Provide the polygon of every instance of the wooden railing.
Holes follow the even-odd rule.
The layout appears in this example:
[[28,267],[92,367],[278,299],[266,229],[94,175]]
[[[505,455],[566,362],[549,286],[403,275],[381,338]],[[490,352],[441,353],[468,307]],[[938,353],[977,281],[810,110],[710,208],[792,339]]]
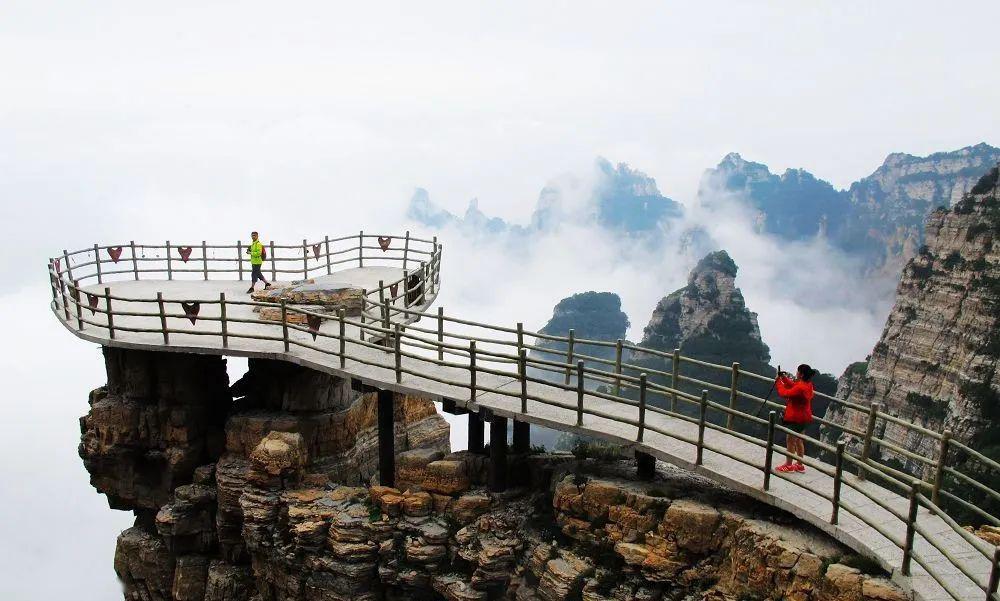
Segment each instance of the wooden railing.
[[[363,292],[361,314],[351,318],[341,310],[334,316],[288,304],[218,297],[198,299],[196,303],[219,307],[218,315],[199,315],[197,321],[219,324],[215,327],[168,327],[168,320],[190,318],[191,314],[167,309],[196,299],[167,298],[162,291],[140,297],[112,294],[110,284],[124,280],[245,280],[250,273],[246,245],[146,244],[97,245],[48,260],[53,312],[72,330],[105,332],[111,342],[124,333],[155,334],[169,347],[172,334],[218,339],[222,350],[243,339],[277,344],[287,354],[298,348],[319,352],[342,370],[349,363],[391,369],[398,384],[406,377],[408,386],[436,383],[466,390],[467,402],[474,405],[478,395],[489,393],[518,399],[521,413],[528,413],[529,401],[576,412],[576,426],[584,425],[584,415],[613,420],[636,428],[635,443],[644,444],[644,432],[657,432],[695,447],[695,465],[701,465],[705,451],[716,452],[762,473],[762,487],[767,490],[775,476],[831,502],[830,524],[837,524],[845,511],[902,549],[900,573],[910,575],[912,561],[920,565],[955,599],[964,599],[953,580],[914,548],[915,537],[922,537],[990,599],[997,599],[999,549],[968,532],[949,514],[948,507],[961,507],[981,516],[986,523],[1000,524],[997,517],[962,498],[962,490],[943,487],[947,476],[997,500],[1000,493],[948,463],[949,453],[961,452],[1000,474],[1000,465],[950,436],[886,413],[876,404],[869,407],[817,393],[834,406],[867,414],[867,428],[862,432],[818,416],[824,426],[841,433],[836,444],[792,432],[775,419],[780,405],[751,391],[773,382],[774,377],[743,370],[739,364],[721,365],[682,355],[679,349],[667,351],[624,342],[576,338],[572,329],[564,336],[526,330],[520,322],[512,328],[467,320],[427,310],[439,289],[442,248],[436,239],[361,233],[285,246],[269,242],[266,269],[273,277],[310,278],[334,273],[335,268],[393,265],[403,269],[403,276]],[[833,465],[809,455],[804,464],[833,479],[832,490],[819,489],[773,468],[776,432],[801,436],[815,449],[833,458]],[[976,572],[916,519],[920,506],[939,518],[992,566],[988,574]],[[937,440],[938,455],[926,458],[876,435],[878,419]],[[846,486],[892,514],[906,529],[901,539],[891,525],[868,518],[864,511],[841,498]],[[765,450],[763,465],[706,441],[706,429],[724,433]],[[927,466],[925,478],[919,478],[871,459],[877,446]],[[249,306],[281,310],[282,320],[270,321],[233,317],[226,308]],[[863,483],[868,479],[909,498],[909,511],[901,511]],[[697,436],[684,436],[649,421],[651,413],[696,426]],[[636,409],[637,419],[614,414],[613,406]],[[742,403],[768,409],[766,416],[739,408]],[[309,325],[292,324],[288,314],[302,314]],[[582,349],[607,349],[607,357],[581,353]],[[575,395],[576,403],[567,403],[558,391]],[[253,331],[233,329],[235,324],[254,324]],[[332,332],[319,326],[327,322],[337,323]],[[848,452],[852,438],[861,450]],[[857,476],[844,476],[849,467]]]

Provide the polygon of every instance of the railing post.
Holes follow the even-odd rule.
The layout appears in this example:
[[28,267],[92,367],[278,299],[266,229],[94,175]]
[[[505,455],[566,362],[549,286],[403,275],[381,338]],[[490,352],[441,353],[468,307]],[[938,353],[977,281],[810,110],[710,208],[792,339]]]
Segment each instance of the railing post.
[[358,258],[359,260],[359,268],[364,266],[363,261],[363,248],[364,244],[363,240],[364,236],[363,229],[359,233],[359,244],[358,248],[359,254]]
[[[60,290],[64,314],[66,320],[69,321],[70,317],[69,307],[66,299],[66,295],[65,286],[64,282],[60,280],[58,286]],[[53,293],[55,290],[53,288]]]
[[680,352],[680,348],[675,348],[672,355],[672,367],[671,388],[673,391],[671,394],[671,411],[676,412],[678,396],[676,391],[678,390],[679,386],[678,378],[679,374]]
[[996,546],[993,553],[991,569],[987,589],[987,601],[992,601],[993,595],[997,592],[998,586],[1000,583],[1000,546]]
[[367,297],[367,290],[363,288],[362,293],[362,309],[360,313],[359,324],[359,340],[364,342],[365,318],[367,307],[368,300]]
[[110,339],[115,339],[114,324],[110,291],[110,287],[105,287],[104,292],[106,306],[108,326]]
[[871,440],[874,434],[874,430],[876,425],[877,415],[880,405],[879,403],[872,403],[869,409],[869,415],[860,458],[861,465],[859,465],[857,475],[858,479],[864,481],[867,475],[865,468],[869,459],[871,450]]
[[324,240],[326,259],[326,271],[329,276],[332,272],[331,260],[330,249],[329,236],[325,234]]
[[404,273],[407,268],[408,256],[410,237],[410,231],[405,231],[404,248],[403,265]]
[[290,348],[287,317],[287,306],[286,301],[283,297],[280,301],[280,308],[281,314],[283,343],[285,352],[289,352]]
[[302,243],[303,257],[303,279],[308,280],[308,257],[307,240],[303,239]]
[[164,344],[169,344],[169,333],[167,327],[165,308],[162,292],[157,292],[157,300],[162,333],[163,335]]
[[136,253],[136,245],[133,239],[130,243],[133,267],[134,278],[137,282],[139,280],[138,267],[138,263]]
[[526,355],[526,350],[521,347],[518,351],[519,360],[518,360],[520,387],[521,413],[527,413],[527,396]]
[[[740,363],[736,362],[732,362],[731,383],[729,405],[730,410],[735,410],[735,408],[737,397]],[[727,429],[732,429],[733,425],[734,416],[732,412],[727,413],[727,420],[726,425]]]
[[908,497],[909,499],[909,509],[906,526],[906,531],[901,569],[901,573],[908,577],[911,573],[910,567],[915,531],[915,523],[917,518],[918,504],[918,499],[917,494],[920,484],[918,480],[912,481]]
[[403,292],[404,308],[409,308],[409,275],[408,271],[404,269],[403,273],[403,277],[402,284]]
[[470,401],[474,402],[476,395],[476,347],[475,340],[471,340],[469,343],[469,348],[470,362],[469,366],[470,374]]
[[224,292],[221,292],[219,297],[220,303],[221,328],[222,344],[224,348],[228,348],[228,329],[227,318],[226,297]]
[[437,329],[438,351],[438,361],[444,361],[444,312],[443,307],[439,306],[437,312]]
[[74,300],[78,325],[78,329],[82,331],[84,327],[82,316],[81,295],[78,281],[74,280],[72,284],[75,294],[71,295]]
[[422,306],[426,303],[427,281],[429,271],[427,264],[423,261],[420,262],[421,268],[421,276],[419,280],[420,290],[420,305]]
[[276,260],[273,240],[269,241],[270,251],[271,269],[272,277],[272,284],[276,279]]
[[169,240],[167,240],[165,245],[166,251],[167,269],[168,281],[172,279],[172,266],[171,245]]
[[773,457],[773,453],[776,411],[770,410],[768,417],[767,438],[765,454],[764,477],[763,490],[768,491],[769,487]]
[[615,354],[615,381],[614,394],[618,397],[621,393],[621,384],[622,362],[623,342],[621,338],[616,341]]
[[47,266],[50,278],[50,285],[52,296],[52,300],[56,308],[58,307],[58,303],[57,280],[59,277],[56,272],[53,259],[50,259]]
[[242,243],[240,239],[237,242],[237,262],[239,278],[240,281],[243,281],[244,276],[243,271]]
[[102,276],[101,261],[99,249],[99,245],[94,243],[94,255],[95,259],[96,271],[97,280],[99,284],[103,283]]
[[643,442],[644,429],[645,425],[646,399],[647,374],[642,372],[639,376],[639,420],[637,442]]
[[940,491],[943,480],[943,474],[952,434],[951,430],[945,430],[940,441],[939,453],[935,470],[932,491],[932,503],[937,506],[940,506],[939,499]]
[[345,309],[338,309],[339,335],[339,345],[340,367],[344,368],[346,364],[346,339],[345,332],[346,328],[345,323]]
[[73,276],[72,269],[69,256],[68,251],[64,249],[63,252],[65,267],[69,279],[73,281]]
[[703,461],[704,437],[707,408],[707,402],[708,390],[702,390],[700,405],[698,428],[698,434],[696,454],[696,465],[701,465]]
[[575,336],[574,329],[569,329],[568,334],[568,343],[566,355],[565,381],[565,385],[569,385],[571,381],[572,367],[574,352],[574,342]]
[[383,344],[387,347],[389,346],[389,339],[390,332],[389,332],[391,323],[390,320],[390,305],[388,300],[386,300],[382,308],[383,318],[383,322],[382,326],[385,331],[384,336],[384,340]]
[[836,445],[836,455],[832,507],[832,513],[830,523],[837,526],[839,519],[840,502],[843,468],[843,459],[846,443],[842,438]]
[[394,326],[394,348],[395,370],[396,383],[401,383],[402,374],[401,369],[401,331],[400,324],[396,323]]
[[433,236],[432,247],[431,259],[429,267],[429,270],[431,289],[433,293],[437,289],[434,287],[435,273],[437,262],[437,237]]
[[580,428],[583,424],[584,387],[584,363],[582,360],[577,362],[577,421],[576,425]]
[[204,280],[207,281],[208,279],[208,266],[207,249],[207,245],[205,240],[202,241],[203,261],[203,272]]

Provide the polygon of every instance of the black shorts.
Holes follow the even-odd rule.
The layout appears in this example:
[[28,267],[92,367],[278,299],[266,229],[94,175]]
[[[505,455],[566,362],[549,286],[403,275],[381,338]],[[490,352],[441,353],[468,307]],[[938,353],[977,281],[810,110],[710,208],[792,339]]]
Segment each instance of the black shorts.
[[262,281],[266,281],[262,273],[261,269],[261,265],[251,265],[251,281],[254,285],[258,280]]
[[804,434],[805,429],[810,424],[804,423],[797,423],[789,422],[782,420],[782,426],[798,434]]

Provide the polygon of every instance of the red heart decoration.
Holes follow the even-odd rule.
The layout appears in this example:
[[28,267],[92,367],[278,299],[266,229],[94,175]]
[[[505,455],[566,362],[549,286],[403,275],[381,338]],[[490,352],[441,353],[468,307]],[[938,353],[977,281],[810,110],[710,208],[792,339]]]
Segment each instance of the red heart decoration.
[[398,290],[398,283],[394,283],[389,285],[389,287],[392,298],[394,301]]
[[110,257],[114,263],[118,263],[119,260],[122,253],[122,246],[116,247],[108,247],[107,251]]
[[180,303],[185,314],[190,320],[192,324],[195,324],[200,310],[200,302],[194,301],[186,302],[182,301]]
[[313,340],[315,341],[317,337],[317,333],[322,323],[323,318],[317,315],[306,314],[306,318],[309,330],[312,334]]
[[378,236],[377,240],[380,247],[383,252],[386,252],[390,245],[392,238],[390,237],[386,237]]
[[320,256],[320,251],[321,245],[319,244],[313,244],[312,247],[314,258],[318,260]]
[[60,269],[61,261],[58,257],[53,260],[55,271],[58,275],[60,273]]
[[182,261],[187,262],[190,256],[192,251],[192,247],[188,246],[186,247],[177,247],[177,249],[182,260]]
[[96,314],[96,310],[95,310],[98,305],[99,297],[95,294],[87,293],[88,304],[91,310],[92,315]]

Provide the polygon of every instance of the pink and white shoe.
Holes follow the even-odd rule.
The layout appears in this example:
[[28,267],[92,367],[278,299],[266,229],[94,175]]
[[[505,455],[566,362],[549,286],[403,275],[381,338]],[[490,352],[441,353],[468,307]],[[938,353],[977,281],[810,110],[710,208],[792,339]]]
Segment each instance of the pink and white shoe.
[[806,468],[805,467],[801,462],[796,462],[798,463],[793,464],[793,470],[797,472],[805,472]]

